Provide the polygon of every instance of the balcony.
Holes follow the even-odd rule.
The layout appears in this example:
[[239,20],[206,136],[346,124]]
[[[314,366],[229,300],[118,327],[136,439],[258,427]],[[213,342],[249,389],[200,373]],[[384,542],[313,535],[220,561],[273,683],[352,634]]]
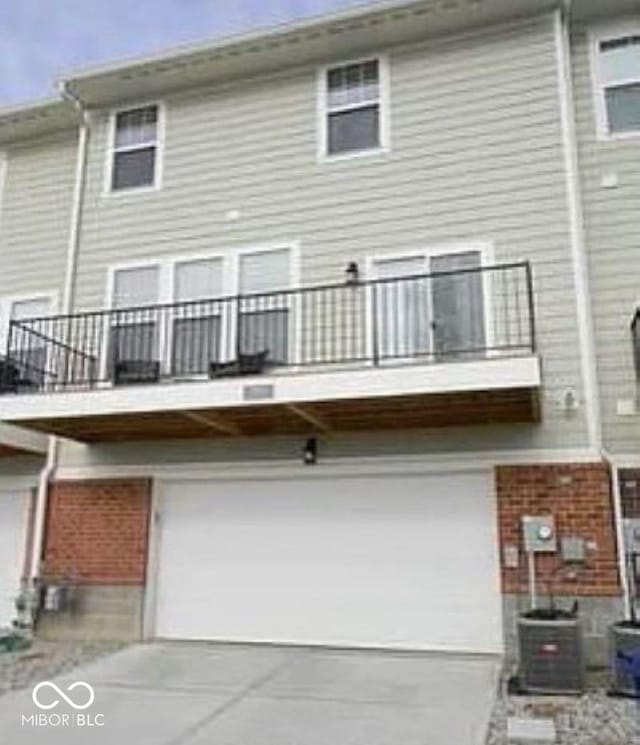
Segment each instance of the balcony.
[[521,263],[362,282],[355,276],[345,283],[238,296],[11,321],[6,359],[0,365],[1,419],[16,425],[85,442],[169,438],[292,434],[536,421],[539,415],[540,364],[536,352],[532,279],[529,264]]

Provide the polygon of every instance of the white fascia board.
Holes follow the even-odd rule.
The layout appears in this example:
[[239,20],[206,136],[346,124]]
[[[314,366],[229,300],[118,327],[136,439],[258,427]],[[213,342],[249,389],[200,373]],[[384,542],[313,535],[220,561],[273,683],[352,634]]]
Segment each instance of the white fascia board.
[[[300,374],[265,375],[227,380],[202,381],[187,383],[144,385],[88,391],[62,392],[51,394],[28,394],[5,397],[0,402],[3,419],[16,423],[32,419],[60,418],[211,409],[294,403],[304,403],[425,394],[435,394],[539,387],[541,383],[540,361],[536,355],[516,358],[422,365],[410,365]],[[253,386],[271,390],[261,398],[246,398],[246,391]]]
[[0,446],[7,446],[27,453],[46,454],[48,445],[48,437],[45,435],[4,423],[0,423]]

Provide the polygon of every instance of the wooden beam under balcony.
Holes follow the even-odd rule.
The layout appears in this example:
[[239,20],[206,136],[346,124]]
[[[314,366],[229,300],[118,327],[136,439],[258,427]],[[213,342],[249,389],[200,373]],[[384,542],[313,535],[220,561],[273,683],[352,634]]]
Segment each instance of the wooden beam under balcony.
[[265,403],[239,407],[217,407],[191,411],[160,411],[139,413],[133,412],[79,416],[60,416],[23,421],[22,425],[39,431],[88,443],[197,438],[250,437],[284,435],[306,435],[311,428],[327,434],[335,433],[412,430],[460,426],[536,422],[540,419],[539,392],[538,388],[513,388],[446,393],[434,393],[319,401],[301,404]]

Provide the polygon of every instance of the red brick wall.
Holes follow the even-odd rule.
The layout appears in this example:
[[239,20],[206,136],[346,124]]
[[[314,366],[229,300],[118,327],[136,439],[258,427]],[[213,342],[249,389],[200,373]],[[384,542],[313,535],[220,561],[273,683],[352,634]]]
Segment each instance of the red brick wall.
[[[597,544],[595,549],[587,549],[587,560],[574,579],[561,572],[557,573],[554,582],[554,590],[557,594],[608,596],[619,594],[619,584],[609,472],[604,463],[574,464],[511,466],[499,466],[496,470],[500,544],[521,546],[521,516],[551,514],[555,516],[558,539],[564,535],[575,535]],[[527,592],[527,557],[521,556],[519,569],[502,569],[503,593]],[[550,574],[561,564],[559,552],[551,555],[538,555],[536,561],[540,592],[545,595]]]
[[55,482],[50,487],[46,532],[44,562],[44,574],[51,576],[70,575],[76,582],[88,584],[143,584],[145,579],[150,498],[150,482],[146,480],[100,480],[79,482]]

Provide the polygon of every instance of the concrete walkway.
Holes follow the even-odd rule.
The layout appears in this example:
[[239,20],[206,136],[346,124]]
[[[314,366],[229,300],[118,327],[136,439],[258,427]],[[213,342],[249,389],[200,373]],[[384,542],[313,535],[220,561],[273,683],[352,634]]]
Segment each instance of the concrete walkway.
[[89,691],[81,686],[69,691],[69,685],[82,680],[94,687],[95,701],[88,709],[76,710],[51,686],[42,686],[37,696],[42,707],[60,702],[49,709],[38,708],[32,700],[32,688],[0,697],[0,740],[8,745],[129,745],[367,745],[483,745],[498,678],[499,660],[490,657],[191,643],[157,643],[127,648],[55,680],[57,687],[78,707],[89,700]]

